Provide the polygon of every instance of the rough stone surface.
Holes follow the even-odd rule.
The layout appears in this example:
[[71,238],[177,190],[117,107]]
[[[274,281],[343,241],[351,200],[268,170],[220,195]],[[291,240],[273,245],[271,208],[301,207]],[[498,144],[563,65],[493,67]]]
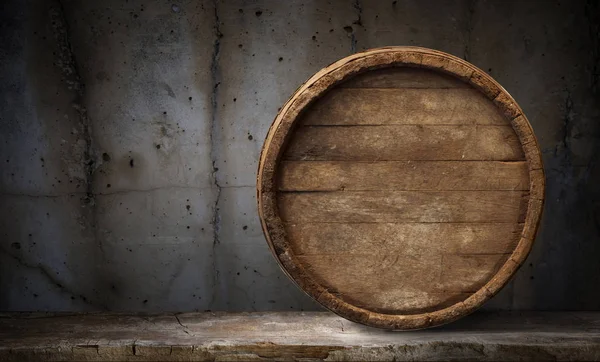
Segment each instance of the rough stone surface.
[[408,332],[392,332],[370,328],[350,322],[327,312],[269,312],[265,313],[198,313],[138,316],[118,314],[58,315],[0,315],[0,361],[43,360],[199,360],[203,361],[262,360],[386,361],[429,360],[597,360],[600,356],[599,312],[541,313],[481,313],[470,316],[456,323],[431,330]]
[[353,18],[352,4],[342,1],[320,2],[316,1],[296,2],[267,1],[256,3],[240,3],[232,1],[218,1],[217,5],[218,23],[218,57],[215,72],[215,126],[213,135],[215,158],[215,177],[221,191],[218,203],[218,228],[215,237],[215,264],[219,289],[215,299],[215,308],[229,310],[312,309],[317,308],[314,302],[294,287],[280,270],[266,244],[258,217],[256,203],[256,174],[263,140],[278,110],[298,86],[323,66],[349,54],[350,50],[343,24]]
[[595,1],[500,2],[496,1],[316,1],[142,1],[6,0],[0,6],[0,162],[0,290],[0,310],[93,311],[307,310],[320,308],[293,285],[279,269],[264,240],[257,215],[254,185],[260,147],[277,110],[301,83],[324,66],[355,51],[386,45],[415,45],[434,48],[462,57],[490,73],[512,94],[527,114],[544,152],[547,192],[543,222],[532,254],[513,282],[484,307],[490,309],[545,309],[594,310],[600,308],[598,261],[600,257],[598,200],[600,127],[599,77],[600,61],[599,8]]

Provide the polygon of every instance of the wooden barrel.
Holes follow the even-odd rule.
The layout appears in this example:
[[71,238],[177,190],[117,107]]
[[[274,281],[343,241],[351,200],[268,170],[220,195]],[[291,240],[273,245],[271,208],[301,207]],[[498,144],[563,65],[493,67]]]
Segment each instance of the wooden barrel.
[[320,71],[302,85],[281,109],[268,133],[260,160],[257,187],[260,219],[269,245],[282,268],[304,291],[328,309],[350,320],[372,326],[393,329],[418,329],[447,323],[474,311],[501,289],[524,261],[532,246],[543,205],[544,176],[539,148],[529,122],[512,97],[491,77],[468,62],[442,52],[417,47],[389,47],[370,50],[347,57]]

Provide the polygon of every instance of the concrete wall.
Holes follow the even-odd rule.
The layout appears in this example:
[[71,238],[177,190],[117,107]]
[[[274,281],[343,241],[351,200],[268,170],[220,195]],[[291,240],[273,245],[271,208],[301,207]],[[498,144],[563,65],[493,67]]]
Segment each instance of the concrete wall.
[[0,162],[0,310],[121,310],[125,311],[292,310],[320,308],[286,279],[268,250],[257,217],[254,185],[258,158],[264,137],[279,107],[304,80],[327,64],[356,51],[386,45],[417,45],[439,49],[462,57],[490,73],[516,98],[530,119],[542,147],[547,175],[547,200],[541,230],[531,256],[514,281],[485,307],[489,309],[600,309],[600,200],[600,117],[599,80],[600,66],[599,5],[593,1],[357,1],[274,1],[114,0],[92,1],[64,0],[7,0],[0,5]]

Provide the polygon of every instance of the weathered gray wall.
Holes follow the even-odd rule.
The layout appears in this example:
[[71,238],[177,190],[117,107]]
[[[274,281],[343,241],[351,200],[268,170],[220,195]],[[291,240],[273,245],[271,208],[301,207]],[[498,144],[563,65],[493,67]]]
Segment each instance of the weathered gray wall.
[[116,0],[90,1],[66,0],[8,0],[0,4],[0,153],[2,165],[0,180],[0,310],[110,310],[151,311],[315,309],[319,308],[283,275],[269,251],[261,231],[255,205],[255,175],[262,141],[279,107],[303,81],[319,69],[355,51],[386,45],[416,45],[434,48],[462,57],[489,72],[516,98],[529,117],[543,149],[547,178],[547,201],[541,230],[531,256],[513,282],[485,307],[489,309],[600,309],[600,186],[600,114],[599,81],[600,64],[599,7],[597,1],[357,1],[272,1]]

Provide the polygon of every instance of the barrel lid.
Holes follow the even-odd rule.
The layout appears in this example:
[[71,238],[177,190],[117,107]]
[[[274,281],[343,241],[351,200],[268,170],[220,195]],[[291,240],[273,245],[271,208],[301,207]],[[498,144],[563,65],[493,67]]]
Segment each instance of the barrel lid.
[[523,262],[531,249],[542,211],[544,195],[544,175],[539,147],[529,122],[513,98],[487,74],[466,61],[439,51],[415,47],[385,47],[354,54],[334,63],[318,72],[299,88],[281,109],[268,132],[260,158],[257,184],[259,215],[268,244],[283,270],[301,289],[328,309],[348,319],[371,326],[390,329],[419,329],[448,323],[472,312],[497,293],[509,280]]

